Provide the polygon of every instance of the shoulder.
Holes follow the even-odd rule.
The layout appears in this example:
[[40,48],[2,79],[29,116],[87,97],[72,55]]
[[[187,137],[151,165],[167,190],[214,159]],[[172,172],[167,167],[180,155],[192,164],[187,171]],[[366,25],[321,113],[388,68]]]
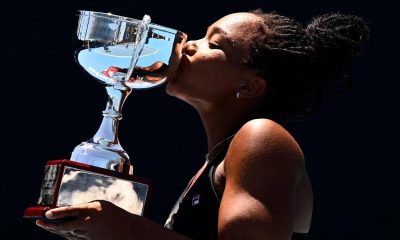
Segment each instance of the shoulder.
[[[233,139],[227,153],[225,164],[225,170],[227,175],[229,175],[229,171],[234,172],[237,170],[241,172],[246,171],[256,172],[261,169],[268,170],[268,172],[275,171],[285,171],[289,174],[291,172],[296,175],[300,175],[304,165],[304,159],[302,151],[296,140],[293,137],[283,126],[269,119],[255,119],[248,122],[242,126]],[[291,168],[294,171],[286,171]]]
[[293,230],[294,219],[296,204],[296,195],[297,187],[305,171],[302,151],[292,136],[279,124],[267,119],[256,119],[245,123],[235,136],[230,145],[224,162],[225,178],[225,186],[219,211],[218,228],[221,239],[248,239],[250,235],[252,239],[289,239],[290,234]]

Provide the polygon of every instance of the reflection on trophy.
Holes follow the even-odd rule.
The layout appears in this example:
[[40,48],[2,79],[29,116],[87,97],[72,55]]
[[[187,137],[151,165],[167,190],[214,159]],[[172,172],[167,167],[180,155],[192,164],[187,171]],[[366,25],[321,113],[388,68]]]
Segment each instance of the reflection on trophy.
[[146,180],[133,175],[133,167],[127,153],[120,144],[118,138],[118,124],[122,118],[121,111],[124,102],[133,89],[144,89],[158,86],[174,73],[178,65],[187,36],[183,33],[173,29],[151,23],[151,18],[147,14],[140,20],[105,13],[88,11],[79,11],[79,18],[77,36],[80,46],[75,55],[77,61],[92,77],[105,84],[109,99],[106,108],[103,112],[103,119],[97,132],[91,139],[76,146],[70,160],[56,160],[47,162],[38,202],[36,207],[26,208],[24,216],[38,219],[44,217],[44,212],[51,208],[76,204],[97,200],[107,200],[134,214],[142,215],[150,189],[150,182]]

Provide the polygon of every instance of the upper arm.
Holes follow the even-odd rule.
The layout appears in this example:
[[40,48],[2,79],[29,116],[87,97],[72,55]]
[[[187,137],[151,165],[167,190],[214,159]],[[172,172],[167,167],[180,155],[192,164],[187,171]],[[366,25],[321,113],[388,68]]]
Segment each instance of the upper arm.
[[303,155],[295,140],[280,125],[268,120],[252,120],[243,126],[232,141],[226,157],[225,164],[226,183],[219,212],[218,227],[220,239],[289,239],[292,233],[295,208],[295,198],[296,187],[304,171]]

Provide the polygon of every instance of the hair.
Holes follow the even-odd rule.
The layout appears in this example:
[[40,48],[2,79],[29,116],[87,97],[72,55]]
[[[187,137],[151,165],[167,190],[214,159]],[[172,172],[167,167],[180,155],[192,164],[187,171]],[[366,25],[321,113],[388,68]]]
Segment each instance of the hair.
[[368,38],[369,33],[368,28],[364,20],[358,16],[335,13],[317,16],[306,26],[290,18],[274,13],[266,13],[258,9],[250,12],[264,19],[258,24],[256,33],[250,48],[250,54],[242,61],[246,66],[257,71],[258,75],[266,79],[268,84],[266,98],[266,107],[268,116],[276,120],[303,120],[319,110],[322,104],[322,90],[325,85],[330,89],[339,87],[344,90],[350,86],[352,77],[352,58],[360,53],[362,42]]

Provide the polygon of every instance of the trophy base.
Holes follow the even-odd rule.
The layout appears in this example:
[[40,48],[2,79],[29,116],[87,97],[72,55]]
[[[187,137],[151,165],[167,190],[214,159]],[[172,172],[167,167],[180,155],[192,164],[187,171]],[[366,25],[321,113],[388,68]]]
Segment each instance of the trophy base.
[[46,219],[45,214],[46,211],[52,208],[48,207],[40,206],[35,206],[37,207],[32,207],[26,208],[24,212],[24,216],[22,217],[29,218],[36,220],[44,220]]
[[[41,188],[40,196],[36,206],[26,208],[24,212],[24,218],[39,219],[47,221],[59,222],[59,220],[54,220],[46,219],[45,212],[52,208],[74,205],[97,200],[103,200],[111,202],[131,213],[139,215],[143,215],[145,204],[147,201],[151,186],[148,180],[131,175],[89,165],[69,160],[55,160],[47,162]],[[60,220],[65,221],[66,219]]]

